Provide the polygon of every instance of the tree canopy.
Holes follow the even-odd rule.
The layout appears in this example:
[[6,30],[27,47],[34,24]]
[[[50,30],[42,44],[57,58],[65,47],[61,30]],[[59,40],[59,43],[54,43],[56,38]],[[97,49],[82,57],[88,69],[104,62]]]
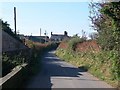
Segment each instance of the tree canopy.
[[91,11],[90,10],[91,16],[90,16],[93,26],[92,26],[98,33],[98,41],[102,48],[106,50],[110,50],[114,49],[118,50],[120,46],[120,1],[118,2],[114,2],[104,3],[106,2],[100,3],[90,3]]
[[15,38],[15,39],[20,41],[21,42],[22,42],[18,36],[14,33],[10,27],[10,23],[9,25],[8,23],[3,21],[3,20],[0,19],[0,20],[2,24],[2,30],[9,34],[11,36]]

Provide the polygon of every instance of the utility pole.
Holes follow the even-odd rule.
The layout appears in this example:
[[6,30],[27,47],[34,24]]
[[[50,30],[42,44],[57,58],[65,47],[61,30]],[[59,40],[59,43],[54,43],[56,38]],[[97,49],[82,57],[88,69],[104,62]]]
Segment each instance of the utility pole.
[[40,37],[41,35],[41,27],[40,29]]
[[46,29],[44,34],[45,36],[45,44],[46,42],[46,38],[47,40],[46,36],[47,34]]
[[15,36],[16,34],[16,7],[14,7],[14,20],[15,32]]

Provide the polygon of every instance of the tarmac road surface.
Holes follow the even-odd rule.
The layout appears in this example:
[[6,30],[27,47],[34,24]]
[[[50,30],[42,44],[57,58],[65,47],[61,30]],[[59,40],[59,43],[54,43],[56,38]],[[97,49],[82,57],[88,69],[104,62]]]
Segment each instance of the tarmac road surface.
[[109,89],[107,90],[111,90],[110,89],[111,88],[114,88],[103,81],[100,80],[95,77],[86,71],[81,68],[78,68],[66,62],[61,60],[57,57],[54,55],[54,51],[50,51],[52,52],[49,52],[45,55],[44,56],[42,60],[42,70],[34,77],[33,77],[27,85],[26,88],[49,88],[51,90],[53,88],[109,88]]

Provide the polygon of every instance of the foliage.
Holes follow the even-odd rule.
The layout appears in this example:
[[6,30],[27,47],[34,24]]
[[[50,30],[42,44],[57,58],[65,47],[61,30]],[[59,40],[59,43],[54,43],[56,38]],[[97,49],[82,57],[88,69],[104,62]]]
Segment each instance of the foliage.
[[117,63],[115,64],[116,61],[114,61],[119,59],[115,59],[119,57],[117,55],[116,57],[116,52],[114,51],[108,52],[110,51],[102,51],[97,53],[87,52],[71,52],[66,49],[59,49],[56,51],[56,55],[61,58],[61,59],[66,61],[78,67],[81,67],[82,66],[86,68],[91,73],[95,76],[101,79],[102,80],[104,80],[110,84],[117,87],[118,83],[118,79],[119,77],[117,71],[118,73],[118,69],[116,65],[118,65]]
[[73,50],[74,51],[76,47],[76,44],[84,41],[84,39],[79,37],[75,35],[75,36],[72,37],[68,42],[68,48],[69,50]]
[[3,53],[2,56],[2,76],[3,76],[9,73],[10,71],[11,73],[11,70],[15,67],[24,63],[28,63],[30,58],[29,57],[29,53],[30,55],[29,51],[25,52],[27,51],[13,51],[15,52],[11,52]]
[[[114,48],[116,50],[120,50],[119,45],[120,47],[120,1],[118,2],[113,2],[109,3],[101,9],[101,13],[102,13],[107,16],[107,17],[111,19],[112,32],[114,32],[110,34],[114,37],[114,43],[115,41]],[[107,22],[110,23],[110,22],[111,21]]]
[[97,30],[99,36],[97,40],[101,46],[104,51],[106,50],[110,52],[108,55],[108,56],[112,63],[111,67],[111,71],[114,76],[113,78],[118,79],[116,80],[120,81],[120,1],[116,2],[111,2],[105,3],[107,2],[99,3],[92,3],[90,4],[91,12],[90,10],[91,14],[91,17],[90,17],[93,24],[93,28],[96,30]]
[[[56,55],[61,58],[61,59],[71,63],[71,64],[75,65],[79,67],[83,66],[84,67],[91,73],[95,76],[103,80],[104,80],[110,84],[116,87],[118,87],[118,82],[120,79],[120,73],[119,64],[120,66],[119,60],[119,56],[118,51],[114,50],[110,50],[108,51],[102,50],[94,52],[90,51],[79,51],[79,52],[72,50],[77,48],[79,47],[75,47],[77,45],[75,44],[79,43],[80,38],[75,36],[74,37],[70,39],[70,40],[65,43],[70,45],[68,45],[68,48],[58,48],[56,52]],[[75,48],[69,49],[72,47],[73,47]],[[79,40],[75,39],[78,38]],[[81,48],[83,47],[82,45]],[[84,42],[83,40],[82,42]]]
[[114,74],[113,77],[114,78],[118,80],[120,80],[120,66],[119,55],[117,51],[111,50],[113,51],[110,51],[108,56],[110,59],[112,63],[111,68],[111,72]]
[[9,34],[10,35],[17,40],[21,42],[23,41],[21,40],[20,39],[17,35],[15,35],[10,27],[10,25],[6,22],[4,22],[4,21],[0,19],[0,20],[2,23],[2,30]]
[[[106,2],[99,3],[95,3],[91,2],[90,5],[90,14],[91,14],[90,18],[92,22],[92,25],[93,29],[97,31],[98,35],[96,40],[97,40],[99,44],[102,48],[103,49],[98,52],[76,52],[70,49],[63,49],[59,48],[56,52],[57,57],[58,56],[64,60],[73,64],[79,67],[82,66],[83,66],[87,67],[89,72],[103,80],[104,80],[112,85],[119,88],[118,83],[120,80],[120,1],[118,2],[112,2],[104,3]],[[73,38],[67,42],[72,49],[76,48],[74,46],[79,40]]]
[[44,54],[45,52],[56,49],[59,43],[48,43],[44,44],[32,42],[33,41],[28,41],[27,44],[30,48],[31,50],[31,58],[30,56],[31,59],[29,63],[29,68],[28,73],[29,75],[33,75],[37,74],[38,70],[40,70],[42,65],[41,64],[41,58]]
[[120,23],[119,25],[120,19],[120,2],[110,2],[108,3],[91,3],[90,5],[91,11],[90,10],[91,14],[91,16],[90,17],[93,24],[93,27],[96,31],[97,29],[98,35],[99,33],[98,41],[101,46],[104,50],[111,50],[113,49],[118,50],[120,45]]
[[11,72],[11,70],[15,67],[24,63],[27,63],[29,68],[29,69],[25,72],[29,71],[28,72],[29,75],[33,75],[37,73],[40,68],[41,60],[40,60],[44,53],[50,50],[56,49],[58,45],[57,43],[53,43],[43,44],[31,42],[29,42],[31,41],[27,42],[27,44],[30,48],[29,49],[20,51],[19,49],[19,51],[7,52],[2,54],[2,67],[3,65],[2,69],[2,73],[3,75],[4,76],[10,72]]

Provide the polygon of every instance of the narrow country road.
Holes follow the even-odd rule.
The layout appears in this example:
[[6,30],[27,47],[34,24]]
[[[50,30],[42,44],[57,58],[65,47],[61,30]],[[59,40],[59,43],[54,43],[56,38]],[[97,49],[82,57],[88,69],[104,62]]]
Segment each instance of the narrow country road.
[[25,88],[50,88],[50,90],[53,88],[112,88],[111,86],[106,83],[102,81],[101,81],[93,76],[87,72],[70,64],[61,60],[57,57],[54,55],[54,51],[51,51],[46,54],[42,60],[42,69],[40,73],[33,78],[32,78],[28,84]]

